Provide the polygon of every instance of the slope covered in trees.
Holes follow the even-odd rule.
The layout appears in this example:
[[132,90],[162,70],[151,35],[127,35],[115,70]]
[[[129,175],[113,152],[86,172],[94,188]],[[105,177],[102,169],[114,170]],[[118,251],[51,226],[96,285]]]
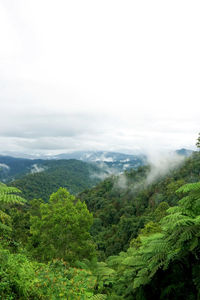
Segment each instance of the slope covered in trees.
[[92,189],[83,192],[78,196],[87,203],[88,208],[94,215],[94,224],[91,231],[98,246],[99,250],[102,254],[107,256],[118,253],[123,250],[127,249],[131,239],[136,237],[139,229],[143,227],[145,223],[155,217],[152,213],[160,204],[164,202],[170,205],[176,205],[180,197],[174,193],[182,184],[199,181],[200,169],[200,158],[199,153],[194,153],[191,157],[187,158],[183,164],[178,168],[169,172],[168,174],[156,180],[151,184],[148,184],[146,179],[150,173],[150,166],[139,167],[137,170],[126,171],[123,175],[117,176],[113,176],[100,183]]
[[[38,202],[37,205],[28,205],[29,209],[21,210],[21,205],[25,201],[16,194],[19,190],[1,184],[0,187],[0,238],[0,299],[82,299],[93,299],[96,277],[92,275],[90,271],[74,268],[75,260],[90,258],[95,256],[94,246],[88,231],[92,222],[92,216],[87,209],[86,205],[79,201],[75,203],[75,198],[64,189],[59,189],[57,193],[53,193],[48,204]],[[23,250],[20,238],[16,233],[16,226],[21,225],[21,235],[27,235],[27,240]],[[28,222],[24,223],[22,222],[24,215],[28,215]]]
[[36,165],[41,163],[41,160],[33,160],[22,158],[16,158],[8,156],[4,156],[0,155],[0,181],[8,182],[15,178],[25,175],[26,173],[30,173],[33,165],[35,164]]
[[[77,160],[89,163],[94,165],[102,170],[102,172],[118,173],[131,168],[135,168],[146,163],[146,157],[143,155],[129,155],[121,153],[97,151],[81,151],[67,154],[61,154],[53,156],[49,156],[38,159],[28,158],[20,158],[0,155],[0,181],[8,182],[22,177],[23,176],[32,173],[37,173],[42,171],[56,166],[56,164],[59,168],[62,163],[71,160]],[[183,155],[187,155],[185,152]]]
[[50,195],[61,187],[67,188],[72,194],[76,194],[84,189],[92,187],[100,181],[98,174],[101,174],[101,170],[95,165],[76,160],[55,160],[53,161],[47,161],[43,166],[45,169],[42,171],[37,173],[25,175],[25,176],[12,182],[11,181],[11,185],[16,187],[21,190],[23,195],[27,200],[37,198],[41,198],[46,201],[47,201]]
[[196,152],[177,169],[173,170],[151,183],[146,180],[151,171],[148,166],[126,172],[120,176],[112,176],[91,189],[83,192],[76,198],[62,188],[51,195],[47,202],[42,199],[35,199],[25,202],[17,196],[20,191],[0,184],[0,225],[1,238],[0,243],[0,298],[5,299],[101,299],[115,300],[119,299],[136,300],[169,299],[179,300],[187,299],[191,300],[200,299],[200,264],[199,260],[200,248],[200,154]]
[[114,283],[112,286],[112,293],[117,294],[119,298],[132,299],[172,299],[176,300],[181,299],[189,299],[194,300],[200,298],[200,283],[199,279],[200,273],[200,263],[199,259],[200,245],[199,235],[200,223],[200,182],[187,184],[178,189],[177,193],[183,196],[177,205],[167,210],[167,215],[161,219],[159,223],[146,224],[145,228],[137,238],[137,244],[134,240],[127,252],[121,252],[119,256],[113,256],[108,259],[108,266],[115,270],[110,281]]

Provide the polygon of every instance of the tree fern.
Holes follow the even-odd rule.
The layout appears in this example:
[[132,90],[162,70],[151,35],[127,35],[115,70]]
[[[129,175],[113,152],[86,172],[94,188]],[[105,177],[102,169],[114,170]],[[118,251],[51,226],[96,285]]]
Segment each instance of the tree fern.
[[0,183],[0,202],[8,204],[12,204],[14,203],[21,204],[25,202],[25,199],[24,199],[18,195],[16,195],[22,192],[18,189],[14,187],[9,187],[2,183]]
[[23,204],[25,201],[25,199],[24,199],[17,194],[21,192],[21,191],[16,188],[12,187],[7,187],[5,184],[1,183],[0,184],[0,228],[6,230],[8,230],[12,229],[8,225],[10,222],[10,216],[3,211],[3,205],[4,207],[11,204]]
[[103,300],[107,299],[107,295],[103,294],[97,294],[93,296],[89,299],[94,300]]
[[[161,219],[159,232],[153,233],[148,236],[146,230],[141,231],[145,234],[140,234],[140,243],[138,243],[137,247],[132,246],[126,252],[122,252],[119,256],[110,257],[107,264],[115,269],[115,280],[117,280],[121,291],[120,291],[115,283],[115,289],[121,294],[122,290],[125,296],[125,290],[129,289],[129,293],[139,295],[141,288],[151,284],[152,281],[159,272],[167,272],[168,269],[178,262],[183,265],[188,264],[188,256],[192,255],[197,259],[199,256],[200,246],[199,242],[200,234],[200,183],[191,183],[193,184],[188,184],[178,189],[178,193],[182,193],[183,197],[179,202],[178,206],[166,210],[168,215]],[[184,287],[183,282],[173,284],[173,282],[165,286],[160,299],[164,299],[165,295],[172,295],[176,291],[176,287],[182,290]],[[194,282],[199,289],[200,284],[196,271]],[[173,277],[177,270],[174,269]],[[130,290],[130,282],[132,286],[132,290]]]
[[200,182],[195,182],[197,183],[192,183],[186,184],[180,187],[177,191],[177,193],[185,193],[192,192],[192,193],[196,191],[200,191]]

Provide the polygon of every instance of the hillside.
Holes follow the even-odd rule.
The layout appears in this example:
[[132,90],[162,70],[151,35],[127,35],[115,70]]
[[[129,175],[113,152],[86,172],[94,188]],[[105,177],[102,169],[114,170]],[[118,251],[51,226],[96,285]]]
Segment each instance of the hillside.
[[0,155],[0,181],[5,182],[11,181],[11,180],[24,175],[24,174],[29,173],[33,170],[34,172],[34,165],[43,165],[43,161],[41,160],[34,160],[22,158],[17,158],[9,156],[4,156]]
[[122,153],[106,151],[76,151],[78,152],[66,153],[60,154],[56,156],[54,156],[54,159],[76,159],[88,162],[96,163],[102,167],[107,167],[107,169],[110,169],[110,173],[122,172],[122,171],[133,168],[136,168],[142,165],[146,164],[146,160],[147,160],[146,156],[141,154],[135,155],[126,154]]
[[[38,159],[33,155],[17,154],[16,153],[17,157],[10,156],[0,155],[0,181],[5,182],[5,183],[19,178],[27,174],[33,173],[37,173],[47,168],[51,167],[52,161],[75,159],[95,165],[102,170],[102,173],[109,174],[117,174],[125,171],[131,169],[136,169],[140,166],[147,165],[147,156],[142,154],[133,155],[115,152],[103,151],[75,151],[77,152],[59,154],[54,156],[50,155],[37,155]],[[193,151],[186,149],[179,149],[174,152],[181,156],[186,157],[191,155]],[[103,178],[103,174],[101,174],[101,179]],[[20,155],[23,157],[18,157]]]
[[43,201],[54,184],[59,184],[66,175],[66,170],[60,173],[65,163],[69,173],[69,177],[74,179],[72,170],[76,171],[74,177],[82,169],[79,184],[87,169],[81,164],[91,165],[80,161],[72,160],[60,160],[61,168],[57,168],[57,160],[51,167],[37,174],[26,175],[21,182],[21,188],[27,187],[30,198],[35,198],[38,192],[42,192],[41,187],[45,187],[43,199],[34,199],[24,204],[24,200],[19,197],[19,191],[14,188],[0,184],[1,215],[0,220],[1,240],[0,249],[1,253],[0,260],[0,294],[3,299],[11,295],[15,299],[54,299],[99,299],[118,300],[122,299],[133,300],[169,299],[180,300],[184,299],[197,300],[200,294],[199,277],[200,272],[199,255],[200,243],[199,239],[200,217],[200,153],[196,152],[190,157],[185,159],[179,166],[168,166],[168,173],[156,172],[160,176],[154,177],[156,171],[150,166],[142,166],[137,169],[128,170],[117,176],[112,175],[92,188],[88,188],[75,197],[65,189],[61,188],[49,196],[47,203]]
[[72,194],[76,194],[81,191],[87,188],[90,188],[97,184],[101,179],[97,176],[101,174],[101,170],[95,165],[80,161],[76,160],[53,160],[51,161],[43,161],[38,164],[37,167],[43,168],[42,171],[31,174],[28,174],[18,179],[11,182],[10,185],[14,186],[18,188],[22,191],[22,194],[26,199],[41,198],[46,201],[48,200],[50,195],[61,187],[67,188]]
[[7,156],[0,155],[0,181],[8,182],[29,173],[33,173],[44,168],[48,167],[50,161],[55,160],[66,160],[73,159],[80,160],[86,162],[95,164],[99,167],[107,172],[112,173],[118,173],[131,168],[136,168],[146,163],[146,157],[143,155],[130,155],[121,153],[101,151],[76,151],[78,152],[66,153],[53,156],[39,156],[39,158],[33,158],[30,154],[30,158],[21,158],[17,157]]
[[146,179],[150,171],[150,167],[146,166],[140,167],[136,170],[127,171],[123,174],[118,176],[112,176],[100,183],[95,187],[89,190],[82,192],[79,196],[81,200],[86,202],[89,210],[93,213],[95,218],[91,232],[98,246],[100,253],[107,256],[119,253],[121,251],[127,249],[130,241],[137,236],[139,229],[143,227],[148,220],[155,217],[148,215],[159,206],[159,204],[164,202],[168,205],[176,205],[179,199],[175,192],[180,186],[186,183],[199,181],[200,177],[200,154],[195,152],[192,156],[186,159],[182,166],[177,169],[171,171],[166,175],[160,178],[151,184],[147,183]]

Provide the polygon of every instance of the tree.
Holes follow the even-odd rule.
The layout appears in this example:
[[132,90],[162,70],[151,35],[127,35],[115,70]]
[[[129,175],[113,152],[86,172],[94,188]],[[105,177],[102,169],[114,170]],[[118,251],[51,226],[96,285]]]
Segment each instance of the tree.
[[198,136],[196,145],[199,150],[200,150],[200,134],[199,132],[199,136]]
[[90,258],[94,256],[95,248],[90,236],[89,231],[93,221],[93,216],[88,210],[85,203],[81,203],[80,200],[75,202],[75,197],[71,195],[66,189],[61,188],[55,193],[53,193],[50,197],[49,203],[41,204],[40,207],[40,216],[31,216],[31,224],[30,231],[31,235],[30,242],[32,255],[41,261],[48,261],[57,258],[61,258],[70,263],[71,263],[84,258]]
[[183,185],[176,192],[183,196],[177,206],[172,207],[167,210],[167,215],[162,218],[159,224],[160,228],[151,222],[146,225],[139,236],[140,240],[133,240],[130,248],[125,252],[121,252],[119,256],[113,256],[108,259],[108,266],[115,269],[113,280],[114,284],[113,286],[117,293],[127,299],[172,299],[176,300],[183,299],[189,299],[191,300],[200,299],[200,264],[199,260],[200,242],[199,234],[200,230],[200,182]]
[[10,218],[8,214],[4,212],[4,209],[11,204],[22,204],[26,201],[23,198],[18,195],[21,191],[19,189],[12,187],[8,187],[4,184],[0,182],[0,228],[7,230],[11,230],[10,226],[7,225],[10,223]]

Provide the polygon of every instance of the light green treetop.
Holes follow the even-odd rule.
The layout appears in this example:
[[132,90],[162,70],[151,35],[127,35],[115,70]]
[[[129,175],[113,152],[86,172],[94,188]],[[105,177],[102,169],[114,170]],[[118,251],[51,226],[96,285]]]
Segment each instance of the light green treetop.
[[83,258],[89,258],[94,255],[95,248],[90,236],[89,231],[93,221],[93,216],[88,210],[86,204],[76,200],[66,189],[60,188],[57,192],[52,194],[50,197],[49,203],[41,204],[40,207],[40,216],[35,216],[31,217],[31,226],[30,231],[32,235],[30,241],[32,255],[43,261],[48,261],[57,258],[61,258],[70,263],[76,260],[79,260]]

